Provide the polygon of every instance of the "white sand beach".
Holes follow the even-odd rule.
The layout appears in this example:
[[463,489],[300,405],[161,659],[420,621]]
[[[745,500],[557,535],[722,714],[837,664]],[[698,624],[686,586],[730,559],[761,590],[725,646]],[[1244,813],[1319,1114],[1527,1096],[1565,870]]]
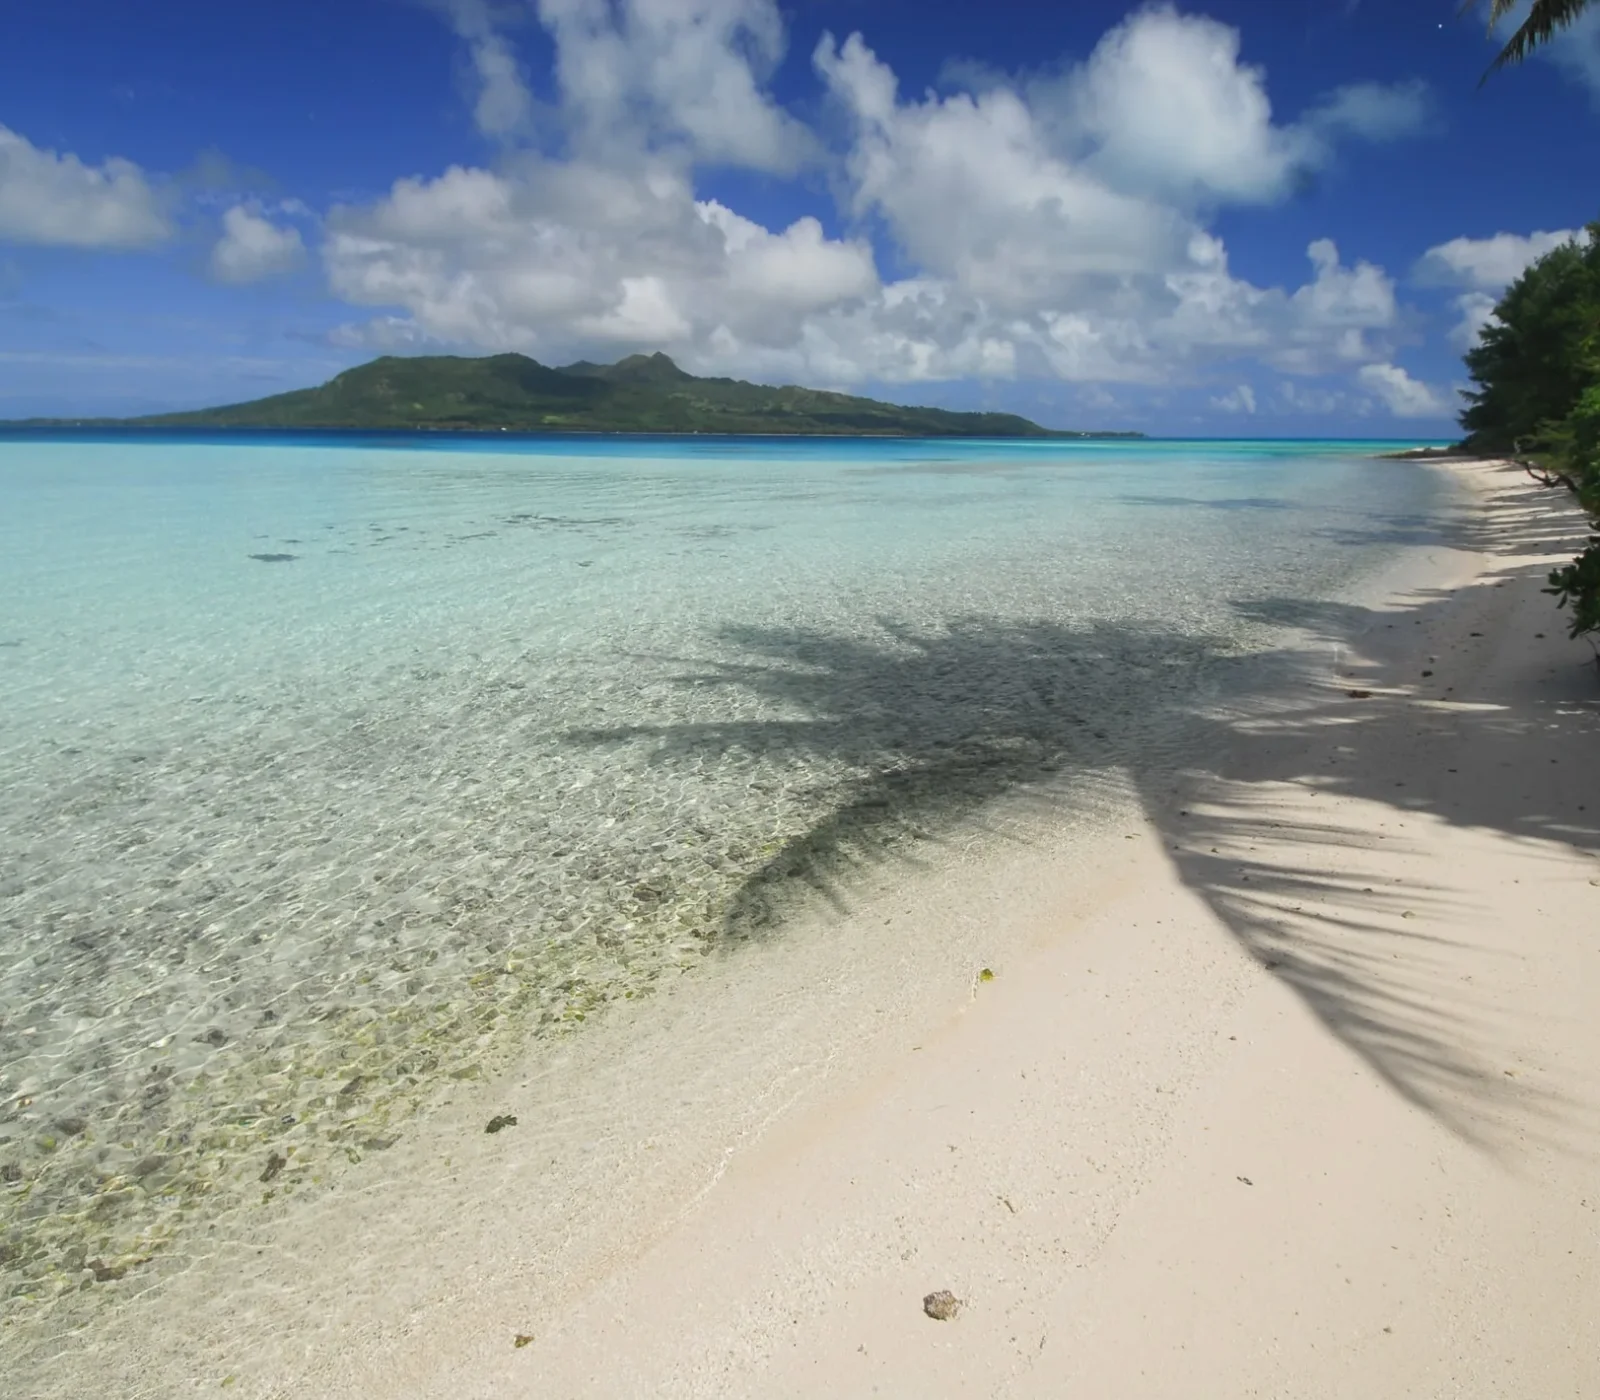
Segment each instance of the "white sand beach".
[[[1310,635],[1356,634],[1286,691],[1232,719],[1213,763],[1156,792],[1104,787],[1108,834],[1065,857],[1043,837],[920,878],[915,903],[884,887],[829,915],[827,938],[796,933],[738,966],[687,981],[639,1015],[619,1014],[532,1069],[457,1100],[460,1151],[402,1143],[386,1179],[320,1212],[255,1284],[219,1299],[202,1262],[163,1304],[192,1309],[187,1337],[136,1336],[120,1324],[81,1344],[72,1365],[123,1394],[229,1393],[308,1397],[897,1396],[1575,1396],[1600,1394],[1600,676],[1540,590],[1551,559],[1570,556],[1581,522],[1562,499],[1502,465],[1454,465],[1473,498],[1452,544],[1415,549],[1383,601],[1301,619]],[[943,1289],[962,1303],[950,1321],[924,1315],[923,1296]],[[517,1127],[488,1137],[475,1125],[489,1112],[516,1112]],[[917,965],[922,946],[943,950],[938,968]],[[417,1267],[418,1231],[435,1258]]]

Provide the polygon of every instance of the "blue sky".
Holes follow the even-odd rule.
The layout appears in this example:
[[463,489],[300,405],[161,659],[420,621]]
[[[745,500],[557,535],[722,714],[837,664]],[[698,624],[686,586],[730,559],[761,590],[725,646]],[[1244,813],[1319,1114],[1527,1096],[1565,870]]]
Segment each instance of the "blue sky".
[[313,383],[378,353],[523,351],[550,364],[664,349],[691,371],[848,389],[909,402],[1014,409],[1056,426],[1133,428],[1168,434],[1449,435],[1465,346],[1500,290],[1533,257],[1600,214],[1600,9],[1536,59],[1477,84],[1495,49],[1478,17],[1456,18],[1456,0],[1218,0],[1194,7],[866,0],[369,0],[221,7],[212,0],[57,0],[13,15],[0,57],[0,416],[131,413],[245,399]]

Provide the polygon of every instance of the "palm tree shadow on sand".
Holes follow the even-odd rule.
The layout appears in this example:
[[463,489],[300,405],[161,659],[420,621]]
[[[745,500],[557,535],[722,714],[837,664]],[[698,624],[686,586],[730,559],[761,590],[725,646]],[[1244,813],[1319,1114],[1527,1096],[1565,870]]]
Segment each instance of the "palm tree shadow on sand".
[[[730,629],[719,638],[740,657],[680,676],[683,686],[748,691],[785,718],[592,731],[568,736],[584,745],[651,738],[657,762],[689,761],[708,747],[826,764],[847,774],[825,816],[787,843],[742,885],[724,926],[731,938],[770,928],[797,888],[842,909],[867,879],[897,862],[918,863],[927,844],[983,831],[1020,841],[1130,791],[1161,834],[1177,872],[1251,957],[1295,992],[1320,1023],[1402,1095],[1460,1136],[1488,1149],[1535,1135],[1554,1140],[1564,1104],[1504,1075],[1484,1031],[1490,1009],[1442,972],[1443,954],[1459,950],[1449,890],[1385,885],[1364,868],[1374,846],[1371,833],[1324,800],[1315,818],[1290,791],[1383,804],[1396,821],[1386,852],[1405,849],[1404,822],[1417,816],[1600,852],[1600,813],[1580,810],[1600,785],[1600,708],[1591,676],[1575,667],[1550,682],[1531,709],[1468,701],[1443,710],[1417,692],[1378,691],[1353,701],[1342,682],[1315,675],[1301,646],[1247,658],[1222,640],[1104,622],[1082,627],[977,617],[923,630],[885,622],[877,640],[812,630]],[[1282,598],[1238,604],[1240,611],[1330,645],[1430,622],[1450,601],[1436,596],[1396,614]],[[1534,810],[1518,782],[1464,780],[1444,768],[1445,746],[1488,765],[1565,766],[1560,809]],[[1437,782],[1397,788],[1385,757],[1421,746],[1440,747]],[[1547,530],[1501,539],[1505,575],[1543,570],[1516,558],[1549,548]],[[1288,700],[1249,702],[1263,671],[1301,670]]]

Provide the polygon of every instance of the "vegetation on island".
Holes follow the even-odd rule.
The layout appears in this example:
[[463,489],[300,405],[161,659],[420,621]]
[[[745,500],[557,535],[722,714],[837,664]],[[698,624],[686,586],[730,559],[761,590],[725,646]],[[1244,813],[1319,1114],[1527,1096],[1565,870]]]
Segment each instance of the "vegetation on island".
[[1548,591],[1570,612],[1570,632],[1573,637],[1600,635],[1600,222],[1589,224],[1584,236],[1552,250],[1527,268],[1502,297],[1465,362],[1476,389],[1466,393],[1469,405],[1461,417],[1466,449],[1485,455],[1506,455],[1523,462],[1540,481],[1572,492],[1594,526],[1586,549],[1570,563],[1551,572]]
[[630,356],[611,366],[584,362],[553,369],[523,355],[384,357],[346,371],[321,386],[224,407],[123,420],[140,427],[414,430],[910,436],[919,437],[1140,437],[1138,433],[1054,432],[1015,414],[900,406],[834,392],[693,376],[659,353]]

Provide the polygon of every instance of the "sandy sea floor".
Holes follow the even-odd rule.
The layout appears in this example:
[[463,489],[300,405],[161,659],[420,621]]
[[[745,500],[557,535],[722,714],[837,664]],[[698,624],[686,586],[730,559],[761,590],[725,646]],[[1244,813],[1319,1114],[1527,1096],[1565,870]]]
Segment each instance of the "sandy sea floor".
[[[0,768],[0,1339],[63,1333],[190,1268],[212,1238],[252,1233],[305,1196],[394,1180],[409,1126],[436,1103],[501,1075],[532,1037],[553,1045],[693,970],[778,941],[777,928],[943,866],[951,850],[1101,831],[1130,800],[1129,766],[1175,770],[1212,698],[1275,666],[1298,620],[1274,596],[1324,597],[1428,523],[1425,474],[1297,444],[1089,450],[926,444],[657,448],[600,444],[592,455],[140,442],[5,444],[0,464],[13,506],[0,526]],[[1145,558],[1152,525],[1164,540],[1159,575]]]

